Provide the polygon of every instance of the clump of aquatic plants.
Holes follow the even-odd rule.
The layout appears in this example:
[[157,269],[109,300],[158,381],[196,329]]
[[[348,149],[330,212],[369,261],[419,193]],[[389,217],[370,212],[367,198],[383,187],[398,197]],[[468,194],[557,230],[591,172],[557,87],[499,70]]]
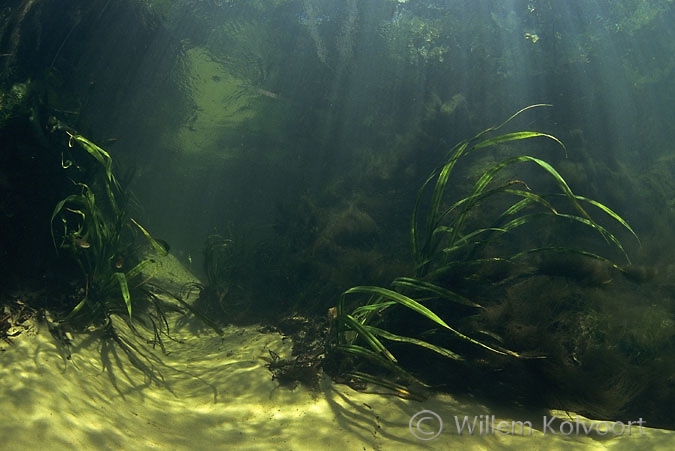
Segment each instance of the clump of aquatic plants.
[[147,284],[152,277],[154,260],[150,257],[138,258],[136,236],[140,232],[159,253],[166,254],[164,248],[136,221],[129,214],[127,208],[127,195],[112,170],[112,160],[108,152],[83,136],[67,130],[68,139],[68,149],[62,156],[62,167],[71,174],[75,192],[65,197],[55,206],[51,219],[52,236],[57,250],[68,255],[80,267],[83,287],[78,294],[79,300],[59,321],[75,328],[86,329],[111,327],[111,315],[123,316],[132,328],[132,319],[148,323],[153,327],[156,341],[161,344],[160,333],[168,328],[161,301],[148,289]]
[[185,296],[194,290],[198,290],[199,296],[195,304],[196,309],[208,315],[221,315],[225,313],[233,314],[232,304],[238,302],[232,299],[239,295],[241,290],[240,286],[242,275],[240,269],[243,259],[241,245],[233,239],[224,237],[218,234],[212,234],[206,238],[203,249],[203,274],[205,278],[204,283],[188,283],[183,289]]
[[218,235],[208,236],[203,249],[204,263],[204,269],[207,283],[202,289],[202,293],[215,299],[220,307],[225,309],[226,299],[234,282],[233,276],[236,265],[236,257],[234,253],[235,245],[234,240]]
[[[504,338],[486,330],[472,330],[469,319],[485,309],[466,287],[493,283],[496,274],[511,274],[524,259],[546,253],[572,255],[600,262],[621,271],[622,267],[596,252],[564,242],[543,243],[518,249],[506,237],[516,241],[516,231],[565,221],[579,226],[616,249],[630,263],[620,240],[594,217],[598,213],[635,237],[628,223],[607,206],[595,200],[575,194],[561,175],[545,160],[528,155],[518,154],[490,160],[487,168],[477,173],[466,194],[459,194],[450,188],[462,186],[460,181],[451,181],[456,166],[470,156],[493,149],[501,155],[512,151],[512,144],[535,138],[550,140],[566,152],[564,144],[551,134],[535,131],[521,131],[499,134],[495,133],[525,111],[542,105],[535,105],[522,109],[505,121],[455,145],[449,152],[445,162],[432,171],[418,192],[412,215],[410,231],[415,272],[413,277],[398,277],[388,288],[376,286],[356,286],[344,292],[335,308],[331,309],[332,323],[328,349],[336,366],[334,370],[343,381],[360,386],[368,382],[383,386],[404,397],[419,396],[407,388],[411,383],[424,384],[401,365],[395,354],[411,346],[459,362],[480,353],[510,359],[542,357],[532,353],[507,349]],[[526,164],[533,165],[548,179],[552,192],[535,192],[524,180],[515,177],[515,170]],[[528,277],[521,270],[518,277]]]

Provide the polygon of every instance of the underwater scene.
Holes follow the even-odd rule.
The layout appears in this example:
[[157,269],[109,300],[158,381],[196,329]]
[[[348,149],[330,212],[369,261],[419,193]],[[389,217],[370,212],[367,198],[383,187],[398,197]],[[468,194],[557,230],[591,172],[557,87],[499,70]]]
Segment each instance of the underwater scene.
[[675,441],[675,1],[667,0],[0,0],[0,449],[483,450],[668,450]]

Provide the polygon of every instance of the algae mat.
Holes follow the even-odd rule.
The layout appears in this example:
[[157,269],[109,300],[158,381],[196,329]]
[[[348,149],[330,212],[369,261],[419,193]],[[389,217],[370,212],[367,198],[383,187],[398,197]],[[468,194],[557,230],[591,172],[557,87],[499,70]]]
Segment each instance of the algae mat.
[[[166,340],[166,354],[140,339],[135,342],[144,349],[145,373],[131,364],[129,355],[95,334],[75,337],[70,360],[44,326],[36,323],[33,335],[26,332],[0,353],[0,401],[0,449],[62,449],[285,450],[399,450],[422,449],[493,450],[497,449],[602,450],[668,449],[675,439],[675,432],[632,426],[631,434],[614,423],[593,423],[585,418],[575,422],[573,414],[503,410],[472,400],[440,395],[423,403],[378,395],[361,393],[324,379],[316,392],[300,387],[293,390],[278,387],[262,359],[271,350],[288,357],[291,345],[279,335],[259,333],[255,326],[226,328],[224,336],[187,326],[173,331],[177,341]],[[544,419],[555,415],[559,418],[545,426]],[[456,417],[464,427],[460,436]],[[587,437],[583,428],[594,428]],[[579,434],[572,429],[581,422]],[[476,424],[471,434],[467,424]],[[444,422],[440,432],[437,420]]]

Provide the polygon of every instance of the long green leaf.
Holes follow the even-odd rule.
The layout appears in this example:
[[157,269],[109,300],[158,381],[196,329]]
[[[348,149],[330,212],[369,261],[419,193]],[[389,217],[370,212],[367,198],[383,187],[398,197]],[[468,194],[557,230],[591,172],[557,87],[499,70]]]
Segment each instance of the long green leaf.
[[343,294],[343,296],[354,293],[358,293],[381,296],[384,298],[392,300],[428,318],[438,324],[447,329],[452,329],[445,322],[432,311],[411,298],[399,293],[385,288],[374,286],[357,286],[347,290]]
[[108,153],[103,149],[86,138],[78,134],[73,134],[67,131],[65,132],[70,136],[69,146],[72,147],[72,142],[75,141],[102,165],[105,170],[106,176],[111,183],[117,184],[112,173],[112,159]]
[[518,132],[508,133],[494,137],[475,144],[474,149],[479,149],[508,142],[517,141],[539,137],[543,137],[552,140],[561,146],[566,154],[566,146],[557,138],[549,134],[533,131],[520,131]]
[[155,250],[160,255],[164,256],[168,255],[167,250],[152,237],[148,231],[143,227],[135,220],[133,218],[129,218],[132,223],[136,225],[150,243]]
[[524,256],[536,253],[550,252],[554,252],[574,254],[598,260],[606,263],[610,266],[616,269],[622,269],[610,260],[595,253],[579,249],[567,247],[555,246],[550,246],[548,247],[544,247],[529,249],[515,254],[508,259],[511,261],[515,260]]
[[131,321],[132,311],[131,298],[126,277],[124,273],[118,272],[113,273],[115,278],[119,284],[123,300],[126,306],[128,312],[129,318]]
[[68,315],[61,320],[61,322],[64,322],[70,319],[76,315],[86,304],[89,300],[88,295],[85,295],[85,296],[71,311]]
[[[343,374],[343,377],[358,380],[378,386],[391,390],[395,395],[401,398],[418,401],[423,401],[427,398],[420,394],[411,392],[407,387],[380,377],[357,371],[352,371]],[[413,378],[412,379],[419,383],[420,382]],[[425,383],[421,385],[428,387]]]
[[601,203],[592,199],[577,195],[576,198],[583,201],[587,202],[595,206],[607,214],[621,224],[625,228],[635,237],[638,242],[640,242],[640,239],[634,231],[626,221],[620,216],[608,207]]
[[407,288],[416,290],[420,290],[432,293],[441,298],[467,306],[477,308],[482,308],[482,306],[469,300],[466,298],[450,290],[444,288],[432,283],[413,278],[403,277],[399,277],[392,282],[392,286],[396,287]]
[[417,381],[417,379],[398,365],[382,356],[382,354],[359,345],[351,344],[337,344],[331,348],[333,350],[349,355],[363,358],[381,367],[389,370],[393,373],[406,380],[412,380]]
[[368,329],[353,317],[350,315],[344,315],[336,318],[337,321],[340,321],[358,333],[369,345],[374,351],[381,353],[389,360],[393,362],[397,362],[396,358],[389,351],[376,336],[371,333]]
[[141,261],[128,271],[126,272],[126,276],[127,280],[131,280],[140,275],[145,268],[151,264],[153,264],[156,262],[152,259],[147,258]]
[[374,303],[363,305],[355,308],[352,313],[352,316],[362,323],[366,322],[374,315],[381,314],[385,310],[393,305],[396,305],[397,303],[393,301],[382,301]]
[[567,218],[579,222],[592,228],[596,230],[609,242],[613,243],[621,252],[628,263],[630,264],[630,259],[628,255],[620,241],[610,232],[605,228],[594,221],[590,219],[584,218],[574,215],[562,214],[557,215],[562,218]]
[[433,351],[445,357],[455,360],[464,360],[461,356],[447,349],[416,338],[397,335],[385,330],[370,326],[368,326],[368,330],[375,335],[379,336],[388,340],[413,344]]
[[383,297],[395,301],[404,306],[428,318],[451,332],[460,338],[491,351],[503,355],[519,356],[515,352],[507,350],[498,350],[468,336],[452,328],[433,312],[418,302],[406,296],[391,290],[385,288],[373,286],[356,286],[344,292],[343,296],[353,293],[374,294],[378,294]]

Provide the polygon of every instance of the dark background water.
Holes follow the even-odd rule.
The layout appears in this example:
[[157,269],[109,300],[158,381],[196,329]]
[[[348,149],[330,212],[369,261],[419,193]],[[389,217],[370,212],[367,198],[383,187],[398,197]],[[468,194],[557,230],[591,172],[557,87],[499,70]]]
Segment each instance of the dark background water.
[[[252,310],[287,313],[296,309],[321,315],[350,285],[389,283],[393,277],[411,273],[409,226],[417,189],[455,143],[500,122],[527,104],[544,103],[553,105],[528,111],[511,124],[511,130],[538,130],[553,134],[566,143],[567,155],[558,147],[542,141],[525,143],[522,152],[541,156],[558,168],[575,192],[602,201],[626,219],[641,238],[641,244],[615,227],[634,263],[659,275],[650,283],[574,289],[564,282],[513,289],[510,299],[546,296],[587,301],[592,313],[547,325],[579,323],[565,334],[581,336],[594,327],[593,340],[614,334],[620,337],[608,345],[631,357],[631,369],[617,383],[631,392],[637,379],[652,380],[655,389],[642,397],[643,406],[655,392],[665,400],[673,399],[671,359],[675,343],[673,312],[675,189],[674,117],[675,7],[671,1],[554,1],[278,0],[274,1],[156,0],[30,1],[6,0],[1,3],[2,127],[2,154],[3,270],[18,285],[23,274],[44,271],[52,249],[48,226],[53,207],[70,185],[60,177],[60,156],[46,150],[54,136],[48,123],[51,116],[109,150],[118,173],[134,172],[131,187],[138,201],[133,213],[153,234],[170,242],[174,255],[202,277],[202,249],[209,234],[220,234],[237,242],[234,305],[253,304]],[[584,358],[606,364],[605,372],[584,367],[586,380],[572,370],[565,378],[581,377],[579,384],[608,379],[621,358],[587,353]],[[523,331],[526,318],[511,329],[516,340],[535,340]],[[465,189],[472,173],[468,167],[453,184]],[[666,408],[657,407],[662,424],[673,424]],[[646,361],[657,362],[646,375],[637,371]],[[524,172],[537,185],[537,174]],[[610,258],[621,258],[604,248]]]
[[[206,234],[232,226],[263,234],[274,224],[277,205],[291,203],[304,194],[321,195],[330,191],[341,201],[350,201],[365,192],[382,194],[394,189],[405,219],[415,188],[452,144],[498,122],[525,105],[550,102],[554,108],[532,112],[517,125],[553,133],[568,145],[569,157],[561,169],[577,191],[597,197],[619,211],[645,238],[654,232],[656,216],[644,210],[649,205],[660,214],[672,214],[672,164],[668,164],[672,139],[672,6],[667,2],[551,2],[544,1],[350,2],[293,1],[271,2],[157,2],[151,9],[101,2],[100,14],[95,7],[61,39],[62,47],[48,55],[60,81],[86,104],[75,122],[93,139],[119,138],[110,152],[124,165],[136,165],[139,173],[134,185],[152,229],[187,254],[196,255]],[[398,190],[408,192],[404,201]]]

